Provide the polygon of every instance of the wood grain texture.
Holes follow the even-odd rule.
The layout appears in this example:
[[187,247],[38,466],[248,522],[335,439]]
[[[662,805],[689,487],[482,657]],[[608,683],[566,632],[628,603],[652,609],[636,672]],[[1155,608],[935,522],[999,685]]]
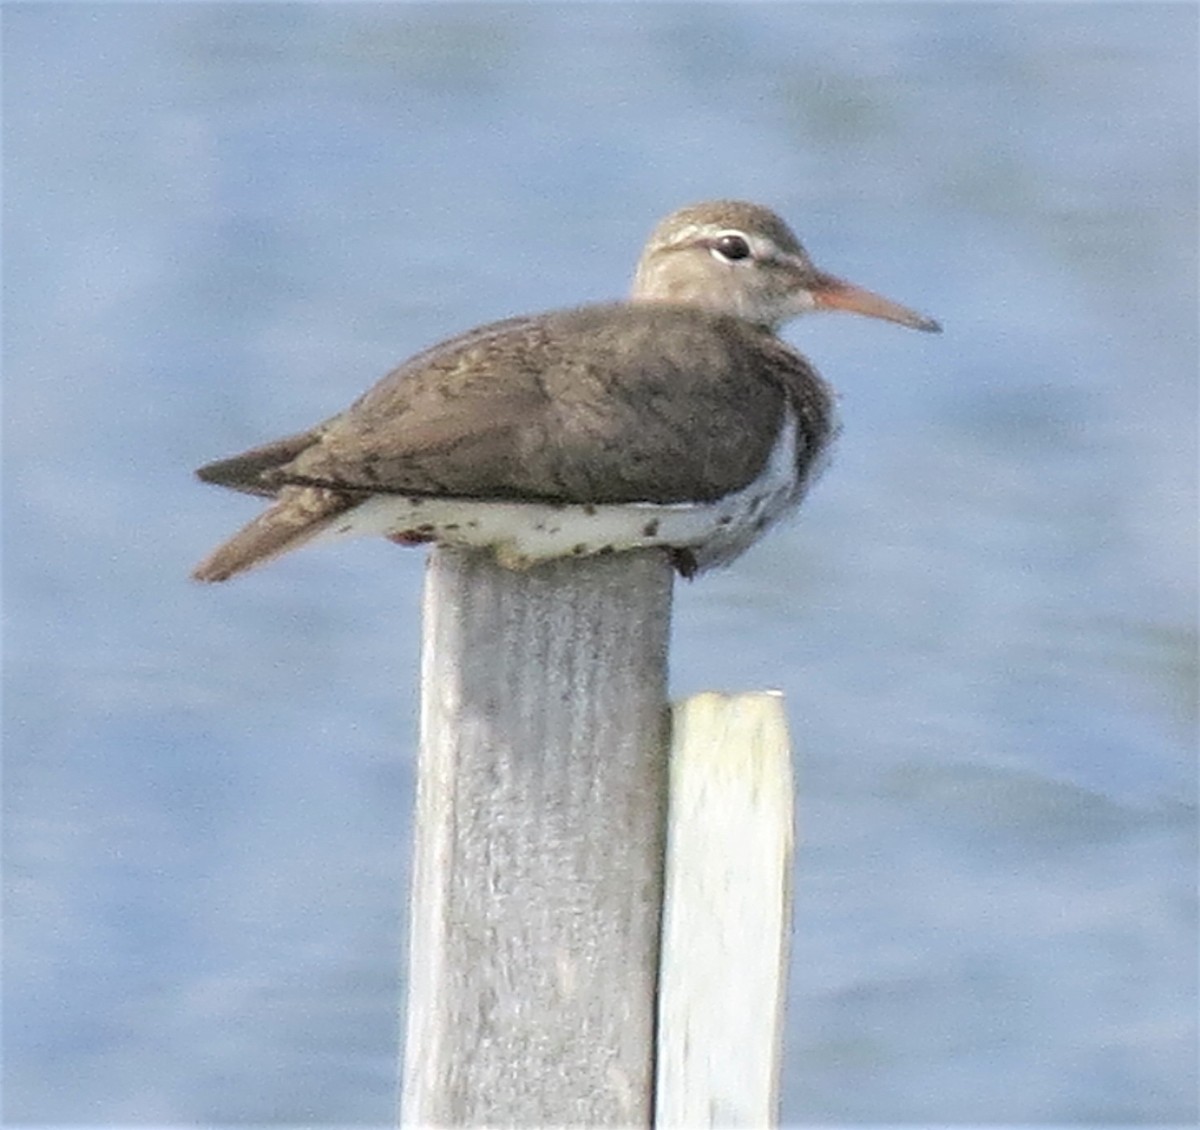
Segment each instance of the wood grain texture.
[[786,721],[780,694],[762,693],[727,696],[704,692],[675,706],[670,775],[670,804],[660,992],[656,1127],[767,1127],[777,1125],[780,1065],[790,924],[793,839],[793,787]]
[[402,1112],[406,1126],[649,1126],[652,1114],[653,1056],[667,778],[666,664],[672,575],[664,553],[651,551],[555,563],[524,572],[505,571],[486,554],[440,549],[430,556],[425,589],[422,715]]

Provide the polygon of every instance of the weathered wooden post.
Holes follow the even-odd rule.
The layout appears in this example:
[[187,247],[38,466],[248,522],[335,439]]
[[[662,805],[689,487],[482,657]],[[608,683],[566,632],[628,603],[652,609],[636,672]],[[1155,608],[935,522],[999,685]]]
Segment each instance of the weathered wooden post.
[[655,1018],[667,788],[667,652],[672,576],[665,554],[649,551],[554,563],[519,573],[499,567],[488,554],[438,549],[429,557],[424,606],[422,721],[410,944],[409,996],[402,1115],[408,1126],[649,1126],[652,1121]]
[[425,590],[422,710],[402,1115],[409,1126],[768,1126],[776,1119],[790,899],[792,780],[782,699],[775,694],[698,695],[677,706],[669,725],[666,674],[672,581],[666,557],[653,551],[555,563],[520,573],[502,568],[487,554],[442,549],[430,555]]
[[706,693],[693,696],[675,707],[670,762],[670,799],[657,1049],[656,1125],[660,1130],[711,1126],[765,1128],[777,1123],[790,924],[793,844],[793,774],[782,695],[768,692],[733,695]]

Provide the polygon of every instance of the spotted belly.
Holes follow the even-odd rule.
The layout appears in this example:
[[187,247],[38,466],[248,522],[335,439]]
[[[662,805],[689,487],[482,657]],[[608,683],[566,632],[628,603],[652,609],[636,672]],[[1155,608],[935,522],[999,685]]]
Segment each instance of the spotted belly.
[[697,571],[733,560],[801,499],[804,483],[797,475],[797,424],[789,413],[761,475],[744,488],[711,502],[659,504],[646,502],[611,504],[564,504],[376,494],[335,519],[314,541],[326,541],[357,536],[382,535],[403,543],[430,542],[451,547],[492,549],[502,566],[523,569],[548,560],[651,547],[666,547],[687,552],[689,562]]

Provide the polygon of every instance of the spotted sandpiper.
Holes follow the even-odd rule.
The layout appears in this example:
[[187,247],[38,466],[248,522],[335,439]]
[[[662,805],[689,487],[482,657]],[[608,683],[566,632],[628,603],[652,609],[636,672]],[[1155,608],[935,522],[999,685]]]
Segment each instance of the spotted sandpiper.
[[273,505],[203,560],[192,575],[200,581],[222,581],[309,542],[358,534],[382,534],[398,542],[489,548],[503,565],[518,569],[557,558],[661,545],[684,576],[733,559],[803,497],[835,432],[833,394],[808,361],[776,336],[783,323],[807,311],[839,308],[931,332],[941,329],[935,321],[817,269],[789,227],[771,211],[748,202],[718,201],[682,208],[657,225],[640,256],[629,301],[509,319],[478,328],[421,352],[382,379],[348,409],[313,428],[198,469],[201,480],[273,499]]

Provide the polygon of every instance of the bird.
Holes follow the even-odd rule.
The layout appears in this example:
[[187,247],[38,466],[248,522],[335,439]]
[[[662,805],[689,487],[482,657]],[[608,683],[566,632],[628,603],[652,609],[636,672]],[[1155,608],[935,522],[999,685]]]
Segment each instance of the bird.
[[418,353],[385,376],[348,408],[310,429],[199,467],[200,480],[271,500],[272,505],[202,560],[191,575],[200,582],[222,582],[307,544],[358,535],[382,535],[404,546],[426,543],[490,551],[502,567],[527,570],[545,561],[660,546],[684,578],[734,560],[798,503],[824,464],[837,428],[834,392],[807,359],[778,337],[784,323],[815,310],[849,311],[932,333],[942,329],[933,319],[818,269],[785,221],[766,207],[733,199],[684,206],[656,224],[640,254],[627,300],[514,317],[475,328]]

